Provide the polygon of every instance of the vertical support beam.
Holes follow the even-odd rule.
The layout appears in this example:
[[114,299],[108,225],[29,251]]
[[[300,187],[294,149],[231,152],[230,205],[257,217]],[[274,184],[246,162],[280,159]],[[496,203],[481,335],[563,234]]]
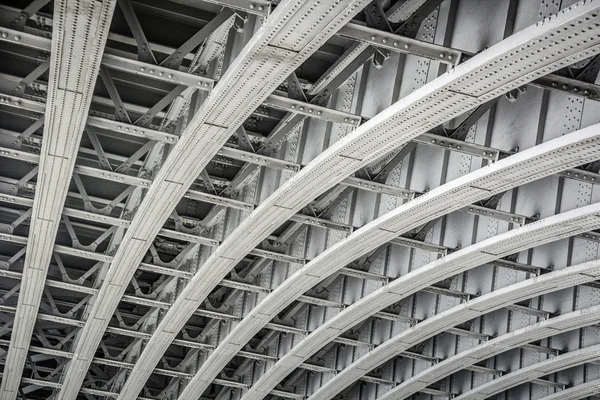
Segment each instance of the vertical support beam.
[[29,247],[26,254],[23,276],[6,364],[11,366],[5,369],[0,390],[0,399],[11,400],[16,398],[31,339],[56,236],[78,149],[90,104],[115,5],[115,0],[56,0],[55,6],[49,82],[44,125],[44,131],[36,192],[34,200],[29,238],[36,245]]

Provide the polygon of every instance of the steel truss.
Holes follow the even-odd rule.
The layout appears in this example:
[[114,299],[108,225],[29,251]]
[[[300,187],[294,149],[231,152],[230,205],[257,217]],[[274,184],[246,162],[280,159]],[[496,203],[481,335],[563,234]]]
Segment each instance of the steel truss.
[[[379,243],[369,243],[363,257],[332,263],[334,273],[290,294],[288,306],[279,307],[282,290],[301,281],[292,272],[322,264],[312,248],[325,231],[325,248],[339,240],[353,244],[351,232],[366,232],[360,219],[341,217],[340,208],[349,207],[352,214],[363,196],[403,201],[429,197],[429,189],[388,179],[402,162],[409,175],[423,148],[443,149],[448,157],[470,156],[494,166],[519,150],[486,140],[482,146],[466,136],[485,122],[501,102],[488,100],[455,126],[440,123],[463,112],[449,109],[420,131],[407,131],[400,141],[374,145],[372,154],[358,157],[360,166],[342,167],[334,182],[318,182],[313,194],[296,185],[325,163],[319,162],[339,150],[334,146],[310,164],[297,158],[316,124],[327,124],[352,133],[337,146],[377,135],[371,128],[387,117],[364,118],[365,105],[346,106],[348,99],[368,88],[367,68],[387,68],[394,54],[426,59],[434,77],[436,66],[456,67],[459,73],[473,64],[473,53],[453,48],[445,35],[443,45],[417,34],[418,26],[428,30],[431,16],[449,9],[441,0],[372,3],[351,22],[340,22],[331,33],[335,37],[319,49],[314,45],[311,61],[334,63],[314,84],[310,61],[291,74],[286,68],[259,93],[250,93],[254,101],[212,113],[217,118],[242,113],[212,127],[200,120],[210,107],[239,88],[251,92],[250,86],[226,87],[240,62],[236,57],[246,42],[258,43],[261,31],[253,35],[252,27],[279,15],[285,3],[209,0],[224,9],[178,0],[163,5],[153,0],[120,0],[117,18],[105,52],[82,143],[73,155],[73,184],[65,190],[66,206],[57,212],[57,235],[49,251],[48,278],[39,285],[40,309],[27,357],[18,395],[26,397],[33,392],[113,398],[186,398],[201,371],[209,367],[214,376],[201,385],[212,390],[191,394],[221,400],[227,396],[256,395],[256,380],[273,372],[268,366],[282,364],[298,345],[317,343],[324,327],[345,317],[365,300],[372,287],[393,287],[396,275],[379,268],[396,249],[442,257],[463,252],[432,234],[433,221]],[[39,192],[40,150],[48,133],[41,134],[50,85],[44,76],[51,63],[42,59],[51,51],[51,28],[58,29],[58,16],[40,12],[46,2],[37,0],[24,10],[1,6],[0,30],[1,52],[35,60],[38,67],[27,75],[0,72],[0,113],[31,124],[25,131],[13,127],[0,129],[0,158],[16,169],[0,175],[0,240],[8,251],[0,256],[2,335],[10,334],[25,276],[23,260],[34,246],[29,238],[34,195]],[[400,310],[417,301],[415,295],[369,313],[357,327],[339,333],[268,395],[300,400],[315,392],[318,377],[331,377],[343,369],[330,356],[343,352],[376,352],[381,346],[363,334],[381,321],[425,328],[429,321]],[[540,87],[591,100],[600,98],[598,86],[593,84],[595,59],[551,75],[544,69],[528,90]],[[472,204],[464,199],[461,212],[514,227],[529,227],[538,217],[535,213],[507,211],[512,192],[505,194],[502,209],[497,209],[503,190]],[[198,30],[180,47],[155,42],[156,36],[139,23],[147,14],[190,23]],[[183,159],[194,127],[218,131],[224,142],[211,142],[205,158],[191,172],[166,168]],[[599,179],[595,155],[544,173],[567,185],[592,183]],[[457,276],[439,282],[431,281],[419,289],[442,304],[452,298],[462,306],[488,297],[447,284],[463,279]],[[527,274],[554,276],[550,269],[510,256],[489,262],[489,270],[515,271],[520,276]],[[396,355],[424,365],[433,363],[432,378],[446,357],[425,354],[428,344],[417,343]],[[528,306],[519,301],[501,303],[508,313],[552,320],[557,315],[535,305],[549,288]],[[443,331],[466,340],[491,341],[494,337],[471,329],[474,317],[456,326],[446,326]],[[400,387],[398,379],[384,378],[379,369],[358,378],[366,388]],[[167,184],[170,178],[179,189],[167,208],[149,201],[169,201],[159,189]],[[572,236],[577,244],[598,242],[598,232],[584,230]],[[504,376],[503,369],[466,365],[471,374]],[[123,87],[151,92],[155,103],[136,100]],[[194,295],[201,272],[219,268],[203,285],[201,300]],[[428,395],[452,396],[442,385],[414,389]],[[273,226],[246,227],[267,213],[277,216]],[[527,344],[520,348],[557,356],[557,348]],[[100,345],[83,348],[92,326],[97,326]],[[144,236],[149,252],[141,245],[142,222],[155,225],[156,231]],[[590,275],[572,284],[593,290],[599,285]],[[527,93],[524,85],[507,91],[511,102]],[[272,175],[291,180],[279,190],[268,182]],[[121,286],[114,299],[103,299],[111,282]],[[535,384],[564,390],[563,383],[537,379]],[[351,301],[353,283],[360,281],[364,291]],[[111,273],[124,259],[129,265],[123,275]],[[133,145],[132,152],[121,152],[111,141]],[[119,17],[134,36],[129,37],[117,26]],[[242,167],[235,176],[224,177],[224,169]],[[218,265],[209,255],[215,251],[225,256]],[[212,207],[204,217],[196,218],[196,209]],[[231,341],[232,335],[242,330],[247,339]],[[335,47],[342,42],[351,44],[344,53]],[[167,331],[154,335],[155,329],[173,323]],[[111,192],[99,195],[97,187],[109,187]],[[509,86],[493,89],[495,98]],[[507,25],[515,2],[510,0]],[[10,340],[0,340],[0,346],[10,347]],[[260,321],[249,318],[262,310]],[[12,363],[1,362],[6,373]],[[349,387],[341,396],[357,392]],[[301,322],[311,315],[311,325]],[[79,390],[77,379],[86,379]],[[126,237],[133,226],[138,232]],[[296,385],[306,379],[305,389]]]
[[[455,85],[471,76],[476,76],[476,71],[490,69],[490,60],[516,50],[509,40],[454,69],[452,74],[440,78],[432,85],[414,93],[363,125],[350,135],[325,152],[284,185],[280,190],[261,204],[254,214],[244,221],[236,231],[232,233],[212,257],[215,263],[207,261],[184,290],[173,308],[162,321],[155,338],[151,339],[140,359],[139,369],[146,368],[144,378],[148,377],[152,370],[146,367],[156,363],[147,363],[151,354],[158,361],[157,354],[162,354],[180,329],[166,328],[173,321],[174,326],[181,325],[187,318],[184,314],[188,314],[204,300],[202,293],[208,293],[215,285],[206,279],[208,270],[211,274],[224,275],[230,271],[249,248],[254,247],[260,239],[286,220],[309,200],[316,197],[354,171],[374,161],[405,142],[445,121],[536,77],[531,75],[525,80],[511,75],[502,83],[496,80],[495,86],[475,89],[468,88],[463,95]],[[181,398],[203,392],[218,371],[208,373],[202,367],[197,374],[197,379],[188,385]],[[560,22],[555,21],[556,25],[542,25],[522,34],[540,37],[568,20]],[[402,116],[403,135],[391,134],[388,124]],[[425,111],[439,118],[432,122],[418,122],[416,117]],[[133,382],[143,380],[134,371],[129,379]],[[444,87],[453,88],[453,92],[441,94]],[[552,61],[546,60],[550,68],[537,71],[544,73],[551,69]],[[522,70],[523,76],[529,70]],[[594,54],[586,50],[588,56]],[[216,273],[221,267],[223,272]],[[410,118],[416,118],[414,124]],[[423,104],[423,111],[418,107]],[[371,134],[378,139],[371,139]],[[591,8],[583,13],[590,12]]]
[[[393,304],[418,291],[423,282],[439,281],[473,267],[528,248],[565,237],[569,237],[571,233],[577,233],[570,222],[572,218],[585,220],[594,226],[598,205],[591,205],[581,214],[576,210],[545,219],[494,237],[449,255],[396,280],[392,283],[375,292],[349,308],[362,313],[352,313],[356,318],[349,322],[347,318],[335,318],[319,328],[321,334],[315,333],[314,337],[321,339],[313,341],[308,338],[285,355],[274,368],[268,371],[245,397],[251,398],[262,398],[266,389],[273,387],[292,370],[298,360],[305,359],[327,343],[328,339],[322,332],[337,332],[346,330],[356,324],[356,320],[369,317],[374,310]],[[312,397],[320,399],[329,399],[370,370],[393,357],[395,347],[407,346],[405,332],[379,346],[338,374],[315,393]],[[419,330],[418,324],[414,329]],[[448,327],[455,325],[451,323]]]
[[[257,35],[229,69],[193,118],[161,168],[143,200],[115,255],[90,314],[88,322],[78,337],[78,346],[75,351],[76,356],[69,364],[64,374],[64,384],[58,396],[59,399],[75,398],[102,335],[136,269],[151,243],[177,202],[227,140],[233,134],[256,107],[303,61],[335,32],[335,28],[346,22],[360,10],[361,2],[342,2],[327,8],[309,9],[304,1],[289,1],[280,4]],[[150,354],[143,352],[118,398],[135,398],[143,387],[145,380],[136,377],[141,372],[149,374],[153,369],[148,366],[157,364],[163,352],[156,351],[151,354],[155,360],[145,360]],[[168,326],[166,316],[156,331],[167,333],[179,331],[186,321],[177,320],[178,329]],[[323,16],[316,26],[303,21],[311,12]],[[197,292],[193,297],[183,296],[189,304],[196,303],[195,297],[203,296],[201,292]],[[217,260],[222,259],[219,253],[220,245],[212,256]],[[287,38],[293,33],[299,40]],[[154,342],[152,338],[147,347],[151,347]],[[194,277],[187,286],[193,286]],[[200,297],[198,304],[206,297]]]
[[49,63],[49,83],[44,125],[44,133],[38,171],[38,186],[32,207],[30,237],[36,245],[31,247],[25,256],[24,279],[19,291],[18,305],[12,328],[11,342],[8,350],[7,363],[12,367],[5,371],[0,390],[0,396],[8,400],[16,398],[42,294],[45,278],[52,255],[56,233],[59,225],[61,212],[75,164],[76,155],[91,102],[95,79],[105,45],[116,1],[56,1],[54,13],[58,16],[52,47],[52,57]]
[[600,359],[600,346],[595,345],[572,351],[523,368],[501,377],[486,384],[476,388],[471,391],[456,397],[456,399],[464,400],[469,399],[484,399],[513,387],[568,368],[572,368],[586,363],[595,362]]
[[[554,143],[547,143],[496,163],[492,167],[476,171],[471,174],[436,189],[398,208],[394,212],[387,214],[358,230],[336,246],[324,252],[305,266],[303,270],[284,282],[268,297],[256,306],[229,335],[237,340],[224,340],[221,346],[211,356],[196,375],[200,377],[215,376],[233,355],[268,322],[295,299],[316,284],[360,256],[394,238],[429,220],[482,198],[485,198],[543,176],[556,168],[547,164],[534,167],[540,161],[551,162],[551,154],[562,155],[554,160],[568,168],[569,162],[568,157],[562,149],[573,147],[569,140],[562,144],[560,140]],[[316,333],[304,340],[308,345],[315,336],[315,343],[322,345],[336,336],[332,332],[344,332],[336,324],[337,318],[333,318],[319,328],[320,335]],[[353,306],[336,316],[344,320],[344,316],[354,325],[361,319],[357,316],[369,317],[369,313],[357,312]],[[376,307],[380,310],[398,301],[395,297],[393,301],[366,301],[362,303],[368,308]],[[280,377],[284,377],[294,369],[291,365],[286,367],[279,365],[270,369]],[[591,135],[595,135],[596,127],[589,127],[580,133],[582,142],[588,141]],[[300,347],[296,356],[295,347],[288,353],[290,358],[299,360],[305,353]],[[579,151],[575,150],[573,157],[579,159]],[[509,173],[513,177],[508,182],[505,178]],[[260,383],[262,387],[266,387],[266,380]],[[599,154],[591,155],[591,159],[597,158]],[[580,140],[575,133],[573,139]],[[394,225],[393,229],[385,228]]]

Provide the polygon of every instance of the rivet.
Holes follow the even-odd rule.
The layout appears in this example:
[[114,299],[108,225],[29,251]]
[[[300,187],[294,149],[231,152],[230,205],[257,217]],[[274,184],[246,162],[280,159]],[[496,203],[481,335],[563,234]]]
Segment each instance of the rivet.
[[398,42],[396,41],[395,41],[392,43],[394,44],[392,45],[397,47],[398,46]]
[[144,66],[143,68],[142,66],[140,69],[141,72],[144,72],[145,70]]
[[371,36],[371,40],[376,40],[376,38],[373,34],[373,36]]
[[404,47],[405,49],[409,49],[410,47],[410,45],[409,44],[405,44]]
[[264,9],[264,7],[262,6],[260,6],[258,7],[259,11],[263,11]]
[[18,35],[16,36],[15,37],[15,41],[20,41],[21,37]]

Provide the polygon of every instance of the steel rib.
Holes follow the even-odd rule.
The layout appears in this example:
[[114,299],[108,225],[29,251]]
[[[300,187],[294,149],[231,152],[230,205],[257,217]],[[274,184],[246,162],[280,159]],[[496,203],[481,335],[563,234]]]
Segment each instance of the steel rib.
[[[386,393],[377,399],[404,399],[416,391],[425,389],[427,385],[477,363],[523,345],[576,329],[600,323],[600,305],[575,311],[553,318],[507,333],[448,358],[441,362],[404,382],[399,386]],[[426,379],[433,379],[426,384],[416,381],[424,376],[427,371],[433,376]],[[405,389],[411,388],[403,392],[396,389],[400,386]]]
[[483,400],[496,394],[510,389],[519,385],[547,375],[590,362],[594,362],[600,360],[600,345],[593,345],[563,354],[522,368],[479,386],[459,396],[455,397],[456,400]]
[[97,1],[93,0],[59,0],[54,3],[56,22],[56,33],[52,40],[48,92],[44,124],[44,130],[38,176],[39,190],[35,193],[29,238],[37,244],[27,249],[24,270],[24,281],[20,288],[17,309],[12,329],[11,340],[6,361],[9,366],[5,371],[0,388],[0,397],[7,400],[16,398],[32,334],[61,216],[90,104],[116,1],[112,0]]
[[[566,314],[503,335],[495,339],[490,340],[476,347],[467,350],[448,358],[412,377],[378,398],[378,400],[404,399],[434,383],[463,369],[499,354],[526,344],[568,331],[599,323],[600,317],[597,311],[598,305],[592,308],[580,310]],[[543,292],[565,288],[561,283],[554,289],[548,289]],[[586,276],[581,275],[580,280],[587,281]],[[515,297],[524,297],[518,293],[515,293]],[[567,316],[571,323],[562,318]],[[597,259],[594,263],[598,263]]]
[[555,393],[544,397],[539,400],[577,400],[600,394],[600,379],[596,379],[591,381],[579,384],[561,391]]
[[[373,118],[320,155],[264,202],[230,235],[203,266],[177,299],[174,306],[165,317],[140,358],[132,375],[131,381],[137,381],[151,373],[148,360],[155,359],[165,351],[194,308],[208,295],[220,277],[228,273],[247,252],[309,201],[357,170],[418,135],[486,101],[551,71],[561,65],[599,52],[597,39],[585,38],[586,43],[569,43],[570,48],[561,49],[552,57],[537,60],[534,66],[526,56],[536,54],[539,46],[555,46],[543,39],[548,32],[556,32],[564,27],[568,30],[571,22],[587,19],[593,25],[599,20],[590,16],[599,7],[598,3],[586,3],[561,14],[555,18],[527,29],[480,54],[428,85],[408,96]],[[194,398],[208,386],[210,376],[202,369],[181,394],[180,399]],[[505,63],[519,63],[520,58],[526,60],[517,77],[510,74],[503,76],[491,74],[495,68],[503,72]],[[486,74],[494,75],[494,82],[481,83]],[[432,116],[429,120],[422,120],[423,112]],[[137,374],[137,370],[145,370],[143,374]]]
[[[196,375],[206,377],[225,367],[226,363],[258,332],[283,309],[320,280],[334,273],[354,259],[420,224],[474,202],[535,179],[547,176],[553,171],[568,168],[569,162],[581,160],[579,151],[572,152],[576,145],[591,140],[585,147],[590,149],[597,146],[600,136],[600,125],[596,125],[562,137],[507,158],[487,168],[481,169],[434,190],[429,194],[410,202],[394,211],[383,216],[352,234],[308,263],[302,270],[284,282],[250,312],[229,334],[209,357]],[[460,188],[468,189],[479,186],[478,182],[484,181],[489,178],[488,185],[494,182],[498,185],[491,191],[476,192],[470,196],[460,196]],[[392,232],[379,229],[384,225],[394,221],[410,220],[412,222]],[[362,311],[361,307],[343,310],[336,318],[356,318],[357,310],[361,310],[357,315],[362,315]],[[332,341],[336,336],[331,331],[324,330],[319,333]],[[359,303],[368,309],[379,302],[360,301]],[[600,148],[593,153],[589,153],[590,160],[600,158]],[[447,198],[454,193],[459,195],[457,201],[452,202]],[[517,172],[511,174],[511,180],[505,180],[505,174],[512,170]],[[379,306],[377,311],[391,305],[386,303]],[[429,208],[436,210],[436,214],[427,214]],[[361,253],[355,253],[355,248],[361,248]],[[339,319],[334,319],[325,323],[325,325]],[[315,338],[313,333],[310,337]]]
[[[493,237],[437,260],[399,278],[365,297],[346,309],[346,314],[340,318],[332,318],[295,346],[258,380],[242,399],[261,399],[268,388],[275,385],[297,367],[297,362],[308,358],[337,335],[372,315],[375,311],[395,303],[432,284],[439,281],[475,267],[519,251],[563,238],[572,236],[580,232],[575,221],[581,221],[581,227],[596,226],[600,221],[597,214],[600,209],[600,203],[547,218]],[[373,368],[392,358],[402,348],[409,342],[413,344],[420,337],[419,333],[429,325],[418,324],[413,328],[393,337],[359,359],[335,376],[310,397],[314,400],[329,399]]]
[[[92,358],[108,324],[125,290],[150,244],[187,189],[233,133],[281,82],[366,4],[366,0],[349,0],[328,3],[312,9],[306,0],[289,0],[280,3],[235,61],[212,91],[181,136],[150,187],[118,249],[97,297],[93,303],[88,321],[77,337],[74,352],[75,356],[66,368],[62,378],[63,386],[57,396],[59,400],[74,399],[78,393]],[[134,369],[119,398],[136,398],[146,380],[141,383],[131,378],[140,370]],[[312,13],[319,14],[318,22],[312,24],[305,21]],[[162,353],[154,357],[153,366],[159,361]],[[173,330],[163,324],[158,329]],[[186,323],[179,318],[176,323]],[[146,369],[151,362],[143,365]],[[200,290],[197,295],[204,296]],[[187,303],[195,300],[185,299]]]

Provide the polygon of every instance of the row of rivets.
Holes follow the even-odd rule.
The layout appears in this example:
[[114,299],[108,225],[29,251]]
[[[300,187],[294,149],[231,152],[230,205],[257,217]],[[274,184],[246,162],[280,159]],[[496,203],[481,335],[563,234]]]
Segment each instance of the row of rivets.
[[[0,96],[0,103],[11,104],[12,101],[11,98]],[[22,105],[21,104],[21,101],[19,100],[15,100],[14,103],[18,106]]]
[[[576,173],[574,174],[573,175],[571,171],[567,171],[566,174],[568,176],[574,176],[574,178],[580,178],[580,174]],[[581,179],[586,180],[588,179],[588,176],[586,175],[581,175]],[[595,181],[596,179],[595,177],[591,177],[589,178],[591,181]]]
[[[140,133],[139,134],[143,136],[147,135],[147,133],[143,130],[139,130],[139,131],[135,128],[130,129],[128,126],[124,126],[126,127],[123,129],[123,127],[122,125],[118,125],[117,128],[117,130],[124,130],[125,132],[129,132],[131,130],[132,133],[136,134]],[[168,141],[172,141],[176,140],[174,138],[169,136],[167,139]]]
[[[207,82],[198,81],[198,85],[206,87],[208,87],[211,85]],[[155,70],[153,69],[151,69],[147,72],[150,74],[155,74]],[[162,77],[164,75],[163,71],[158,71],[158,73],[157,75]],[[146,70],[146,68],[144,67],[140,67],[140,71],[143,72],[147,71]],[[173,79],[173,74],[169,74],[166,76],[170,79]]]
[[[443,53],[440,53],[439,56],[441,58],[447,58],[448,60],[452,60],[453,56],[451,55],[447,55]],[[411,47],[410,46],[409,44],[404,44],[403,48],[407,50]],[[377,37],[373,35],[369,38],[373,41],[377,41]],[[393,44],[394,47],[398,47],[400,42],[394,41]],[[388,43],[386,38],[382,38],[381,41],[384,44]]]

